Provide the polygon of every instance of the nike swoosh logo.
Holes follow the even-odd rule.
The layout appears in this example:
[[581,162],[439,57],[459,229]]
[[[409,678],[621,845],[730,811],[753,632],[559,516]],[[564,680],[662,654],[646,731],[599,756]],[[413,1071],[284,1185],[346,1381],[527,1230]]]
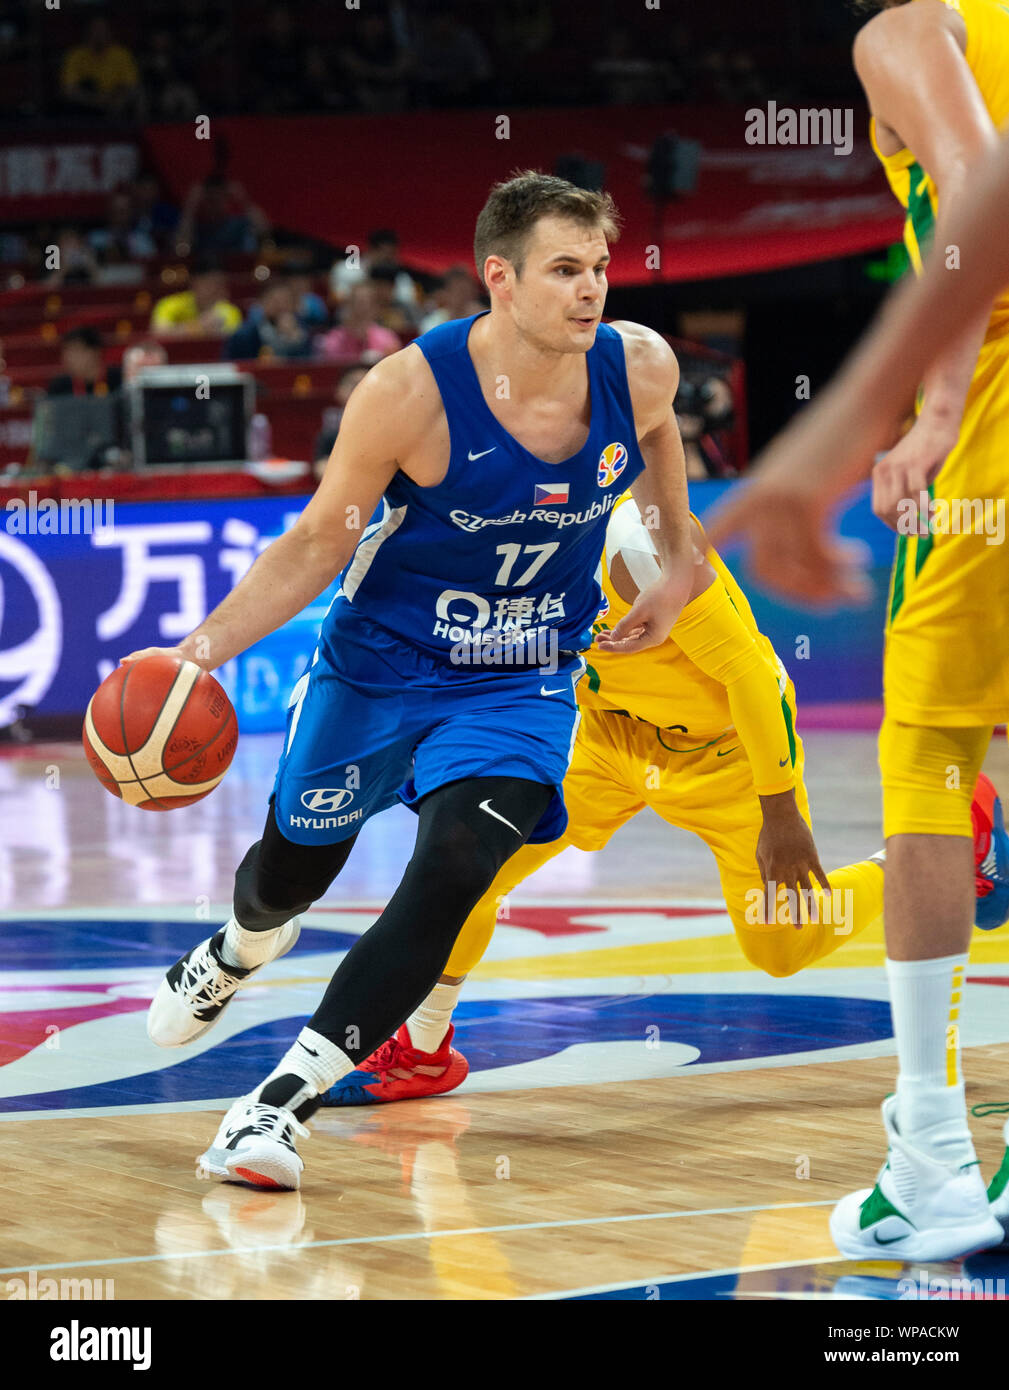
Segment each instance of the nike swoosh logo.
[[906,1235],[900,1235],[896,1237],[888,1239],[884,1239],[879,1236],[878,1232],[874,1232],[874,1239],[875,1243],[881,1246],[888,1246],[905,1239]]
[[784,767],[791,761],[787,757],[779,761],[779,767]]
[[479,808],[505,824],[521,837],[521,831],[504,817],[491,808],[489,799],[479,804]]
[[470,461],[474,461],[494,451],[497,446],[492,446],[490,449],[475,453],[471,451],[468,452],[468,458]]
[[564,693],[566,687],[563,687],[555,689],[548,689],[544,686],[541,686],[540,692],[541,696],[546,696],[558,693]]
[[738,745],[728,749],[722,749],[717,751],[716,756],[719,757],[724,756],[738,749]]
[[303,1047],[305,1051],[314,1057],[318,1057],[319,1055],[318,1051],[313,1049],[308,1048],[304,1043],[299,1040],[298,1045]]

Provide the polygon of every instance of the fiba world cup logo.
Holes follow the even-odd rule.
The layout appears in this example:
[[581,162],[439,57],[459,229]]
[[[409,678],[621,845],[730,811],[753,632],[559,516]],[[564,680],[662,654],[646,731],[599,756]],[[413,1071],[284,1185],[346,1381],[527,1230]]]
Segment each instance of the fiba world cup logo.
[[625,446],[618,442],[607,444],[601,453],[598,466],[597,479],[599,487],[607,487],[615,481],[623,471],[626,465],[628,455]]

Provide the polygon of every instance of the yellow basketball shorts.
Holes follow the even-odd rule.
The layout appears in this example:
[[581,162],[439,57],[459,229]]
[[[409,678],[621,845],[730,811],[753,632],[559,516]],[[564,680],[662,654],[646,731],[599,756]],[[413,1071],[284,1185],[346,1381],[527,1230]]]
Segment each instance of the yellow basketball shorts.
[[[703,748],[695,741],[618,714],[582,709],[583,720],[563,790],[570,820],[565,840],[588,852],[601,849],[619,828],[647,805],[668,823],[698,835],[715,855],[724,898],[736,929],[754,922],[746,917],[749,894],[762,888],[755,852],[762,825],[762,814],[746,752],[734,730]],[[796,801],[802,817],[810,824],[810,811],[803,779],[804,753],[801,739],[795,734]],[[795,728],[795,690],[789,681],[786,696]]]
[[[582,709],[583,718],[563,790],[570,818],[564,838],[551,844],[524,845],[505,865],[463,926],[444,973],[460,979],[476,966],[490,942],[498,917],[507,918],[505,907],[510,892],[570,844],[588,852],[601,849],[618,830],[647,805],[671,825],[698,834],[715,856],[725,902],[742,952],[751,963],[775,976],[790,975],[837,949],[847,938],[882,919],[882,870],[880,864],[866,861],[831,872],[831,886],[841,897],[817,910],[815,920],[798,904],[803,926],[793,926],[788,905],[776,921],[765,923],[765,894],[755,853],[764,820],[746,752],[734,730],[700,743],[613,712]],[[803,779],[804,755],[801,739],[794,734],[797,807],[809,825],[810,811]],[[794,689],[789,681],[785,696],[795,728]]]
[[898,535],[888,601],[884,664],[884,690],[887,715],[901,724],[938,727],[976,727],[1004,722],[1009,712],[1009,565],[1006,558],[1009,514],[1009,335],[984,343],[966,403],[959,441],[929,491],[930,535]]

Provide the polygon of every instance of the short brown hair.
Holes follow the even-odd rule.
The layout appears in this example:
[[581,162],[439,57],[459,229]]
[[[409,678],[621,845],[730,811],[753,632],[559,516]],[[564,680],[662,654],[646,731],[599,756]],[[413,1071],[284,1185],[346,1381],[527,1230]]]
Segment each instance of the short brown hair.
[[620,216],[609,193],[584,189],[564,179],[533,170],[517,171],[508,180],[494,185],[477,219],[474,241],[474,256],[481,283],[487,255],[497,254],[511,261],[519,275],[523,268],[527,238],[538,219],[550,215],[572,219],[586,227],[599,227],[610,242],[619,239]]

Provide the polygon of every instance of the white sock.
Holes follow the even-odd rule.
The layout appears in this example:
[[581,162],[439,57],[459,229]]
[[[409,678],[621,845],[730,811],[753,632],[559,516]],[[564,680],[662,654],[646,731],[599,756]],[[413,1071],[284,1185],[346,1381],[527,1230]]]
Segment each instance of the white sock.
[[342,1077],[355,1069],[356,1063],[331,1041],[308,1027],[303,1027],[295,1042],[274,1069],[250,1095],[249,1100],[257,1100],[267,1084],[282,1075],[293,1075],[301,1078],[306,1084],[306,1092],[298,1094],[287,1106],[293,1110],[304,1100],[325,1093]]
[[437,1051],[447,1033],[462,986],[461,982],[456,984],[437,983],[427,997],[407,1019],[406,1024],[411,1042],[420,1051],[432,1053]]
[[940,1161],[958,1166],[976,1159],[968,1124],[964,1086],[960,1067],[959,1018],[964,973],[968,957],[964,954],[924,960],[886,961],[899,1066],[897,1085],[897,1125],[901,1135],[918,1149]]
[[225,963],[247,969],[258,967],[271,957],[275,947],[277,933],[283,929],[284,924],[279,927],[262,931],[254,931],[243,928],[232,915],[226,926],[224,938],[220,950],[221,957]]

